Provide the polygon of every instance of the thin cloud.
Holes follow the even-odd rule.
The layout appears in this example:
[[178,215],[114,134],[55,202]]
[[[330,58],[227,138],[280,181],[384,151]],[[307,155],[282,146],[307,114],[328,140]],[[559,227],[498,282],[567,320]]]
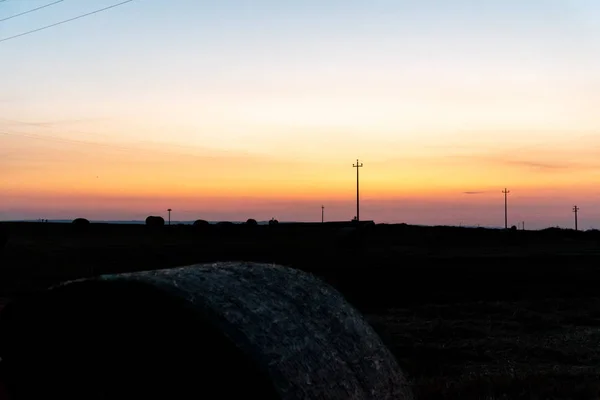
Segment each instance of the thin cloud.
[[507,164],[528,167],[539,169],[550,169],[554,170],[558,169],[579,168],[585,167],[586,166],[575,164],[553,163],[520,160],[507,160],[503,162]]
[[489,164],[503,165],[512,167],[532,169],[534,170],[551,172],[551,171],[580,170],[593,170],[600,169],[600,163],[592,162],[564,162],[543,160],[545,161],[530,160],[519,158],[515,158],[508,155],[506,156],[494,154],[487,155],[483,154],[475,154],[469,155],[465,154],[463,155],[452,155],[444,156],[443,159],[457,161],[461,163],[468,163],[474,161]]
[[12,119],[0,118],[0,121],[5,122],[9,124],[19,125],[34,126],[45,127],[49,128],[64,125],[70,125],[89,122],[106,121],[110,121],[110,118],[105,118],[99,117],[97,118],[85,118],[64,120],[50,121],[44,121],[32,122],[17,120]]
[[600,164],[593,162],[589,163],[583,162],[546,162],[523,160],[512,160],[508,159],[506,160],[498,160],[498,162],[506,165],[510,165],[518,167],[522,167],[541,171],[545,171],[574,170],[596,170],[600,168]]
[[467,192],[463,192],[463,194],[472,195],[483,194],[488,192],[482,191],[465,191]]

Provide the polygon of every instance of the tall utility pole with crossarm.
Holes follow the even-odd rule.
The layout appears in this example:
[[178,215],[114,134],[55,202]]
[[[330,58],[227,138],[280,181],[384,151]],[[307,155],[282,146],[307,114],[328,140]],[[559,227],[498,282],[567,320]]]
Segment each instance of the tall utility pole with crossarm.
[[505,225],[505,229],[508,229],[507,210],[507,194],[511,192],[509,191],[505,188],[502,193],[504,194],[504,207]]
[[573,209],[575,220],[575,229],[577,232],[578,228],[578,215],[579,207],[575,205],[574,207],[573,205]]
[[358,158],[356,164],[353,164],[353,167],[356,168],[356,209],[357,207],[356,214],[356,220],[357,224],[360,220],[359,213],[359,168],[364,166],[363,165],[363,164],[359,162]]

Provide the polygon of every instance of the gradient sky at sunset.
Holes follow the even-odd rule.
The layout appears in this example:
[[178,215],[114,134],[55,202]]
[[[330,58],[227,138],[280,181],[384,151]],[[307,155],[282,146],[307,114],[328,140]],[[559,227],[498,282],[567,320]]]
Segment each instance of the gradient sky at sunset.
[[6,0],[0,4],[0,220],[48,218],[139,219],[173,210],[173,219],[244,220],[248,218],[310,221],[319,220],[323,203],[327,219],[350,220],[355,214],[355,161],[361,160],[361,218],[384,222],[503,226],[503,187],[510,189],[509,225],[526,221],[526,227],[573,226],[572,205],[580,205],[580,228],[600,227],[600,2],[596,0],[436,0],[268,0],[137,0],[98,14],[10,40],[6,38],[120,2],[116,0],[69,0],[16,18],[2,19],[50,3],[54,0]]

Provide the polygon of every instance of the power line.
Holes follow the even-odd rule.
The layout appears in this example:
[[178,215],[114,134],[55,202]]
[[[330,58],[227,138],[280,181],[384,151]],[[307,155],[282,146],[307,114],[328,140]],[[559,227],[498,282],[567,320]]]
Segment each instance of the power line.
[[62,2],[65,0],[59,0],[42,6],[27,11],[16,14],[2,19],[0,19],[0,22],[6,21],[11,19],[14,18],[27,14],[43,9]]
[[96,14],[131,2],[135,0],[128,0],[100,9],[84,14],[68,19],[49,25],[39,28],[21,33],[21,34],[14,35],[6,38],[0,39],[0,42],[3,42],[20,37],[37,32],[47,29],[79,19],[95,14]]

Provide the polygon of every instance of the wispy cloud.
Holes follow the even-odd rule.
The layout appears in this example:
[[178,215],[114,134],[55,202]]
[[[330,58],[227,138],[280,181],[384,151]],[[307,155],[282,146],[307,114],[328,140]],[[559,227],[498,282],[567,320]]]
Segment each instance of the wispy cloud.
[[467,192],[463,192],[463,194],[472,195],[483,194],[487,192],[483,191],[465,191]]
[[537,169],[550,170],[566,169],[573,168],[582,168],[586,167],[585,165],[572,163],[545,162],[541,162],[522,160],[503,160],[502,162],[505,164],[519,166],[528,167]]
[[66,120],[48,121],[43,121],[33,122],[2,118],[0,118],[2,122],[13,125],[21,125],[32,126],[47,127],[47,128],[60,126],[67,125],[72,125],[82,123],[94,122],[103,121],[110,121],[110,118],[102,118],[83,118]]
[[600,163],[595,162],[590,160],[590,157],[584,157],[588,154],[579,154],[579,158],[584,158],[587,160],[575,162],[571,161],[555,160],[541,159],[532,155],[531,160],[526,157],[515,157],[510,155],[496,154],[465,154],[463,155],[449,155],[439,159],[441,160],[446,159],[457,161],[461,163],[468,163],[477,162],[485,164],[492,164],[510,167],[524,168],[541,172],[556,172],[570,170],[595,170],[600,169]]

